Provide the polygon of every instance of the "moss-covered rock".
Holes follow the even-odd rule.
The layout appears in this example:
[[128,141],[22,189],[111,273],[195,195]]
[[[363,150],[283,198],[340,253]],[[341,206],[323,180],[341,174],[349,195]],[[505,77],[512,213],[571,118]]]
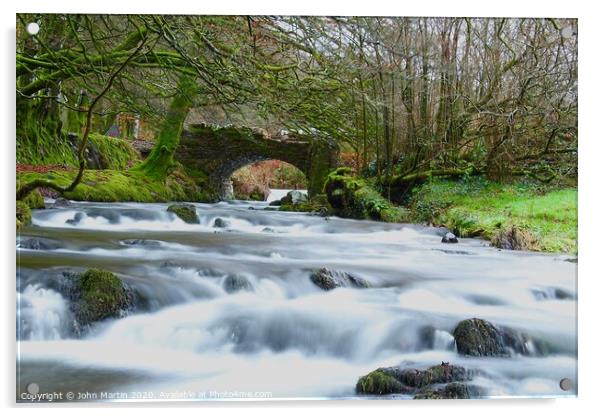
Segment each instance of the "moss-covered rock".
[[356,385],[356,393],[368,395],[385,395],[390,394],[403,393],[407,391],[403,384],[390,375],[378,369],[364,376],[360,377]]
[[504,346],[501,332],[493,325],[489,322],[478,318],[472,318],[460,322],[456,327],[453,333],[459,354],[475,356],[507,356],[508,352]]
[[524,355],[546,355],[549,351],[549,347],[547,343],[510,328],[496,326],[485,320],[476,318],[462,320],[455,328],[453,333],[458,351],[461,354],[472,356],[486,356],[507,357],[514,353]]
[[514,250],[531,250],[536,251],[540,250],[537,239],[528,229],[516,225],[512,225],[507,228],[499,230],[491,239],[491,246],[503,249]]
[[98,269],[90,269],[80,275],[77,281],[77,285],[78,299],[74,306],[76,318],[81,325],[86,325],[112,317],[118,316],[122,310],[128,309],[132,303],[132,297],[125,288],[121,280],[115,275],[109,271]]
[[324,188],[328,201],[337,214],[343,217],[361,219],[369,219],[390,222],[402,222],[407,220],[407,211],[394,205],[380,194],[366,179],[359,178],[355,176],[350,168],[343,167],[335,170],[328,175]]
[[179,203],[170,205],[167,209],[168,212],[171,212],[178,216],[181,220],[189,224],[199,224],[200,220],[197,214],[195,206],[191,204]]
[[296,205],[309,200],[307,194],[297,190],[293,190],[291,191],[290,191],[280,200],[282,204],[289,204]]
[[25,226],[31,224],[31,211],[29,207],[25,202],[21,201],[16,201],[16,227],[17,231],[21,230]]
[[412,368],[391,367],[380,369],[384,372],[394,377],[404,385],[416,388],[421,388],[433,384],[447,383],[461,381],[467,381],[472,379],[473,373],[463,367],[444,363],[433,366],[423,370]]
[[313,270],[310,276],[310,280],[317,286],[325,290],[331,290],[340,287],[344,287],[367,288],[371,287],[370,283],[363,279],[345,272],[336,270],[330,270],[326,268],[321,268],[319,269]]
[[[360,378],[356,385],[356,393],[361,394],[383,395],[399,393],[416,394],[422,398],[468,398],[468,390],[463,383],[472,379],[473,371],[468,370],[463,367],[452,365],[448,363],[442,363],[423,370],[413,368],[391,367],[380,368]],[[447,384],[440,391],[435,388],[443,384]]]
[[476,389],[470,389],[469,386],[463,383],[456,382],[452,382],[440,389],[426,388],[422,390],[414,396],[414,399],[431,399],[429,400],[438,399],[468,399],[479,396],[475,395],[471,395],[471,390],[476,392]]
[[304,212],[313,213],[325,217],[330,215],[334,215],[334,211],[330,205],[325,194],[318,194],[313,196],[308,200],[299,202],[295,204],[287,202],[283,203],[282,200],[269,204],[273,206],[280,206],[279,211],[298,212]]

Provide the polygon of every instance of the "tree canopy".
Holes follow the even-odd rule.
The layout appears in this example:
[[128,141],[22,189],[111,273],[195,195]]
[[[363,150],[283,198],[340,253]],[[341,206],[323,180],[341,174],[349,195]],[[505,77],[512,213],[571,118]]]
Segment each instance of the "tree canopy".
[[[84,115],[92,98],[98,96],[115,70],[131,59],[114,80],[113,87],[100,98],[93,112],[92,129],[104,133],[119,113],[136,114],[160,128],[177,97],[185,96],[188,108],[203,113],[207,108],[220,108],[228,122],[252,125],[274,132],[285,130],[337,142],[355,170],[372,173],[386,182],[394,176],[409,177],[439,173],[480,171],[496,178],[525,174],[543,181],[576,176],[577,147],[577,22],[567,19],[226,16],[81,15],[17,15],[17,140],[33,143],[64,140],[66,133],[83,134]],[[40,33],[29,36],[24,27],[33,20],[40,24]]]

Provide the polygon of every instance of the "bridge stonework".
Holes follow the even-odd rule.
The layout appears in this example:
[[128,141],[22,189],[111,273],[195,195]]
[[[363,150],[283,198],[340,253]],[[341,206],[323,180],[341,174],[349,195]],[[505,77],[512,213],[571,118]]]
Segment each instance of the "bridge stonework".
[[221,199],[231,199],[230,177],[238,169],[246,165],[257,162],[274,159],[289,163],[301,170],[306,176],[308,184],[308,193],[312,196],[323,192],[323,186],[329,172],[336,167],[338,156],[338,147],[323,139],[304,137],[289,137],[285,140],[279,140],[266,137],[263,133],[244,127],[215,127],[204,125],[190,125],[182,134],[179,145],[176,151],[176,159],[183,164],[204,172],[208,175],[210,185],[219,194]]

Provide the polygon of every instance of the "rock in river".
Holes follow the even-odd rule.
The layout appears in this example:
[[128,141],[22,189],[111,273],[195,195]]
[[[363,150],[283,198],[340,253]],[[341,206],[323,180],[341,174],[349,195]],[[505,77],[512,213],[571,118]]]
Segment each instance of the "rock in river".
[[76,318],[81,325],[85,325],[111,317],[117,317],[122,310],[129,309],[132,305],[132,295],[124,286],[120,278],[108,271],[99,269],[90,269],[78,276],[76,284],[76,301],[72,307],[73,307]]
[[[461,367],[442,362],[441,364],[430,367],[424,370],[406,367],[392,367],[380,368],[360,378],[356,385],[356,393],[361,394],[374,395],[397,394],[415,394],[417,398],[471,398],[468,386],[463,383],[472,380],[474,372]],[[446,384],[440,391],[431,386]]]
[[443,243],[458,243],[458,240],[454,233],[448,232],[443,236],[443,237],[441,241]]
[[514,353],[525,355],[541,355],[547,353],[547,347],[545,343],[535,340],[529,336],[509,328],[495,326],[489,322],[482,319],[474,318],[461,321],[455,328],[453,333],[458,351],[460,354],[472,356],[484,356],[507,357]]
[[195,206],[191,204],[181,203],[177,203],[179,204],[174,204],[170,205],[167,209],[168,212],[171,212],[178,216],[181,220],[189,224],[199,224],[200,220],[197,214]]
[[219,217],[215,219],[213,225],[214,228],[226,228],[230,225],[228,221],[223,219]]
[[281,205],[296,205],[308,201],[308,197],[307,194],[297,190],[292,190],[287,193],[280,201],[281,201]]
[[310,277],[311,281],[319,287],[325,290],[331,290],[340,287],[346,287],[367,288],[371,287],[370,283],[363,279],[342,271],[334,270],[330,270],[326,268],[322,268],[313,270]]
[[253,286],[246,277],[238,275],[228,275],[224,280],[223,284],[224,290],[228,293],[232,293],[237,292],[242,290],[249,291],[253,291]]

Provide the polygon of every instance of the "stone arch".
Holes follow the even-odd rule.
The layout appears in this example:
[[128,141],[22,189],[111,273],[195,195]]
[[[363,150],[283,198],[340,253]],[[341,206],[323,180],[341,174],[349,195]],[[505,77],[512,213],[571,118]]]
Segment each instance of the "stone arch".
[[323,186],[329,171],[335,167],[338,155],[338,148],[327,141],[315,138],[289,137],[281,140],[269,138],[262,132],[243,127],[226,127],[220,128],[204,125],[193,125],[183,132],[176,154],[176,159],[185,165],[193,167],[204,172],[208,175],[210,187],[221,197],[226,197],[228,183],[232,174],[238,169],[248,164],[272,159],[284,161],[296,167],[306,175],[308,184],[308,192],[310,196],[322,193]]

